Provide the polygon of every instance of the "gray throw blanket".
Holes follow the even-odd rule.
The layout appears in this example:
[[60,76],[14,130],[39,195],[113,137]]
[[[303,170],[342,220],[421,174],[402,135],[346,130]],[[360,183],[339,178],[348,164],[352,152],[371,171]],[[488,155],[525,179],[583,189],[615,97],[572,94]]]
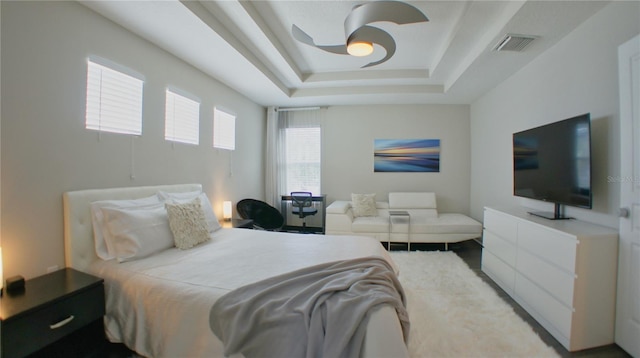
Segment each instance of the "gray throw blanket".
[[406,300],[402,287],[391,267],[383,258],[367,257],[357,259],[332,262],[301,269],[242,287],[227,293],[214,304],[210,313],[210,326],[215,335],[223,342],[225,356],[240,353],[247,357],[358,357],[364,341],[369,315],[383,304],[390,304],[396,309],[403,331],[405,344],[408,340],[409,318],[405,308]]

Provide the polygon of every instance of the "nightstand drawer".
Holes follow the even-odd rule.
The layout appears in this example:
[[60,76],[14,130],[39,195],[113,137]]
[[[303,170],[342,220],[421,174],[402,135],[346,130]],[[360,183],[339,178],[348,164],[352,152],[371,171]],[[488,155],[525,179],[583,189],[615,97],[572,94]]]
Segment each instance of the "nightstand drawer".
[[2,332],[2,349],[3,357],[17,357],[26,355],[34,352],[64,337],[70,333],[96,320],[101,319],[105,312],[104,286],[100,284],[88,289],[52,302],[38,309],[3,323]]

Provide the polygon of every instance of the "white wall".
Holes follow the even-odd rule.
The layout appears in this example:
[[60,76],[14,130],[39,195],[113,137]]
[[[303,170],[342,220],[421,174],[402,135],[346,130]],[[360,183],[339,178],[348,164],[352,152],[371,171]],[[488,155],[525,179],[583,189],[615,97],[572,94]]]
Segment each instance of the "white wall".
[[[1,126],[2,184],[2,242],[5,261],[5,276],[20,274],[28,278],[46,273],[46,268],[55,265],[64,267],[62,208],[62,193],[69,190],[96,188],[196,182],[202,183],[217,213],[221,216],[221,201],[227,200],[237,201],[245,197],[263,197],[263,161],[265,109],[182,61],[75,2],[2,2],[1,22],[2,120]],[[143,136],[133,139],[133,153],[131,149],[131,137],[104,133],[99,141],[97,132],[84,130],[86,75],[86,60],[89,55],[98,55],[135,70],[145,76],[143,118]],[[201,110],[200,145],[194,146],[164,142],[164,98],[166,85],[173,85],[202,99]],[[233,153],[212,148],[212,113],[215,104],[237,112],[236,149]],[[135,179],[131,179],[132,167]]]
[[[376,193],[378,201],[387,201],[388,193],[394,191],[432,191],[436,193],[439,211],[469,213],[470,182],[469,106],[463,105],[375,105],[373,106],[333,106],[328,108],[323,126],[323,154],[322,191],[328,195],[326,202],[330,203],[335,200],[350,200],[352,193]],[[441,139],[440,173],[373,173],[373,151],[374,139]]]
[[640,32],[640,2],[612,2],[554,46],[507,80],[471,104],[471,215],[482,220],[483,206],[506,206],[523,205],[552,210],[552,204],[512,197],[512,133],[589,112],[592,119],[593,210],[587,210],[567,207],[567,214],[585,220],[616,228],[618,224],[616,213],[619,203],[619,188],[617,184],[607,182],[607,176],[619,176],[619,116],[617,47]]

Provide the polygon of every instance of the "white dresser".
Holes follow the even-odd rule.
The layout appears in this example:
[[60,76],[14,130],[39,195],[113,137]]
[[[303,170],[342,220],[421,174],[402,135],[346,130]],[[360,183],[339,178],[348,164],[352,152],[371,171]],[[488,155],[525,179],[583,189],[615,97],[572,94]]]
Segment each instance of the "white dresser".
[[550,220],[533,216],[521,209],[499,210],[486,207],[484,213],[482,270],[522,306],[565,347],[570,351],[574,351],[614,343],[617,262],[618,250],[618,234],[614,229],[576,220]]

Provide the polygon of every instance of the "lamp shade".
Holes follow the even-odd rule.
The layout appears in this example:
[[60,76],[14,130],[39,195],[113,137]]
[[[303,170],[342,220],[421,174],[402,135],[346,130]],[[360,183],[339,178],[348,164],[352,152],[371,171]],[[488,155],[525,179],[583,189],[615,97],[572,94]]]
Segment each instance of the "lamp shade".
[[232,215],[232,202],[230,201],[224,201],[223,204],[223,219],[227,220],[231,219]]

